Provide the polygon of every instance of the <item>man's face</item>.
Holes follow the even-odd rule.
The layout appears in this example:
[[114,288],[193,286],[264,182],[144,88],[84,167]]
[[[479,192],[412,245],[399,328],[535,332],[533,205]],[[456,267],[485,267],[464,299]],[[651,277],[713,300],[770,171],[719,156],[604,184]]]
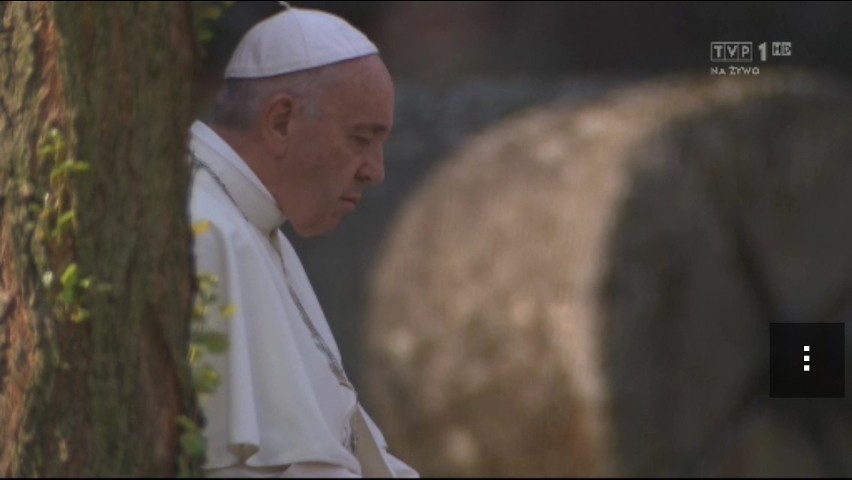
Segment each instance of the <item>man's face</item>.
[[344,216],[354,211],[366,187],[380,184],[384,178],[383,148],[393,124],[394,90],[389,74],[378,56],[370,56],[340,65],[342,76],[320,97],[322,115],[314,116],[304,111],[295,112],[289,126],[286,158],[279,162],[278,175],[280,188],[272,193],[298,234],[309,237],[327,233],[337,227]]

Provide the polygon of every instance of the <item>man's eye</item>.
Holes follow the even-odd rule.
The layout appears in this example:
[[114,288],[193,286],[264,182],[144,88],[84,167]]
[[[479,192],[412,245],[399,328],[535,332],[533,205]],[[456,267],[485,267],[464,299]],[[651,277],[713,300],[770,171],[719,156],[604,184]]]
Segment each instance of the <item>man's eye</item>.
[[366,137],[358,136],[352,136],[353,140],[355,144],[361,147],[365,147],[369,145],[371,141],[371,139]]

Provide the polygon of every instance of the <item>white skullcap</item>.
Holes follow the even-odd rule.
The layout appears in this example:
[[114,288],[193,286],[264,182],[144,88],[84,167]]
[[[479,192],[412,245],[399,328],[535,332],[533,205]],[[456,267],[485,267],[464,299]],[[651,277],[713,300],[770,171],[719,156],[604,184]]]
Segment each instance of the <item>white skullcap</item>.
[[341,18],[328,13],[316,10],[296,8],[287,9],[260,22],[245,34],[235,50],[225,71],[224,78],[251,78],[272,76],[314,68],[378,53],[376,46],[362,33]]

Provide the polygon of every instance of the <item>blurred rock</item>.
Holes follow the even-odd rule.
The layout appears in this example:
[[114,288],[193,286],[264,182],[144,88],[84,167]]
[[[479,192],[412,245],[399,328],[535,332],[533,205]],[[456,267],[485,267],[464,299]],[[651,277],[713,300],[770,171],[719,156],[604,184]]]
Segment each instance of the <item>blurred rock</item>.
[[364,394],[396,453],[429,476],[752,475],[852,475],[852,410],[847,400],[783,401],[768,398],[768,327],[770,321],[845,321],[852,312],[852,97],[849,87],[830,78],[765,69],[758,78],[679,77],[624,90],[587,107],[553,105],[490,128],[443,161],[397,214],[370,283]]

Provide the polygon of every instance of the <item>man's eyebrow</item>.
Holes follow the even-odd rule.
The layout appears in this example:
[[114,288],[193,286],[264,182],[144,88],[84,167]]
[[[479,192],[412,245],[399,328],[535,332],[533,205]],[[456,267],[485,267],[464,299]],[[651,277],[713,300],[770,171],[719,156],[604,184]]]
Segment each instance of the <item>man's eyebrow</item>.
[[389,129],[386,125],[380,124],[368,123],[370,124],[356,124],[353,129],[360,130],[367,130],[374,134],[381,134],[385,133],[389,131]]

